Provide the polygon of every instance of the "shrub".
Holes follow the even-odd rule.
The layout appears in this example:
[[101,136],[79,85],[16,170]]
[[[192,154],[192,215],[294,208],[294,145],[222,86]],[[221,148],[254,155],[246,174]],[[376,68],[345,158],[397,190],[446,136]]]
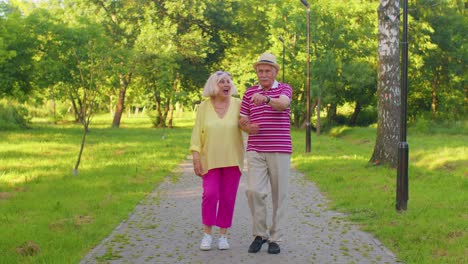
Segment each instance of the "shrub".
[[27,109],[23,106],[17,103],[8,102],[5,100],[0,100],[0,130],[21,129],[29,128],[31,120]]
[[362,109],[358,116],[356,120],[356,125],[359,126],[368,126],[372,124],[377,123],[377,109],[374,107],[367,107],[363,109]]
[[447,119],[439,118],[430,118],[428,113],[426,116],[422,115],[415,119],[410,123],[408,127],[414,132],[424,133],[431,135],[439,133],[451,134],[454,135],[459,134],[463,135],[468,133],[468,119],[456,120]]

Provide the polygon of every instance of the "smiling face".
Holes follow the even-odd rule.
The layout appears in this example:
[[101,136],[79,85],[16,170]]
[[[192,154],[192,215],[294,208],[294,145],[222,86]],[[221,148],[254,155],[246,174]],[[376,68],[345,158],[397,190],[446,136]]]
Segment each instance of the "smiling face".
[[231,74],[227,72],[221,71],[217,71],[210,76],[207,81],[204,87],[203,96],[210,97],[220,97],[224,98],[228,96],[235,95],[238,93],[237,89],[231,78]]
[[256,66],[256,71],[259,82],[262,87],[262,88],[267,90],[271,88],[273,88],[272,87],[277,75],[277,69],[274,67],[270,65],[266,64],[260,64]]
[[226,97],[230,96],[230,93],[232,86],[231,80],[227,77],[224,77],[220,79],[217,85],[218,85],[218,91],[217,96]]

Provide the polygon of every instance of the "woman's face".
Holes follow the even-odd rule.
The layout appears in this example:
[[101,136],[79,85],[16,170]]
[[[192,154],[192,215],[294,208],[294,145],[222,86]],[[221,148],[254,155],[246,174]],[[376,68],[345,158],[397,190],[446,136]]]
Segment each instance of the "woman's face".
[[226,97],[230,96],[232,86],[231,85],[231,81],[229,78],[225,77],[218,82],[218,91],[217,96]]

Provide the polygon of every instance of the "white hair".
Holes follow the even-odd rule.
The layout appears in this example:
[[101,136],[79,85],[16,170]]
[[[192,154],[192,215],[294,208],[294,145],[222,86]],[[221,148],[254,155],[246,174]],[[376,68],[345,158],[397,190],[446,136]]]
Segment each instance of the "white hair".
[[204,87],[203,96],[208,97],[215,96],[218,92],[218,83],[223,79],[227,79],[230,81],[231,87],[230,91],[230,95],[235,95],[239,92],[238,91],[236,87],[233,82],[232,82],[230,73],[222,71],[217,71],[211,75],[208,79]]

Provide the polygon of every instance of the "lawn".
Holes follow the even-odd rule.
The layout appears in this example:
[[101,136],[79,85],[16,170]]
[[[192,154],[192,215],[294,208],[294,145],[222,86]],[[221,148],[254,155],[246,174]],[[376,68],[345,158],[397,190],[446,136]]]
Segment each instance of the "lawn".
[[304,154],[305,135],[303,131],[293,131],[295,153],[293,157],[293,164],[298,170],[303,171],[310,180],[316,183],[330,200],[330,207],[347,214],[350,219],[361,225],[363,230],[371,232],[406,263],[468,263],[468,155],[467,150],[468,134],[464,132],[440,134],[428,134],[410,130],[408,134],[409,152],[409,193],[408,210],[398,213],[395,208],[396,194],[396,171],[382,166],[375,166],[368,164],[375,142],[376,128],[350,128],[342,127],[331,131],[329,135],[312,136],[311,153]]
[[176,120],[174,129],[153,129],[147,117],[124,118],[120,129],[109,128],[112,119],[106,116],[99,116],[92,122],[77,177],[72,174],[81,141],[82,129],[79,125],[71,124],[50,125],[35,123],[34,129],[0,132],[0,263],[78,263],[87,252],[109,234],[122,220],[126,219],[136,205],[166,177],[176,178],[173,172],[175,167],[188,155],[188,142],[191,131],[191,122],[180,118]]
[[[107,115],[100,115],[93,120],[78,175],[74,176],[72,170],[77,158],[82,132],[80,125],[69,123],[52,125],[36,120],[32,130],[0,131],[0,263],[78,263],[86,253],[108,235],[122,221],[127,218],[137,203],[153,190],[166,178],[177,180],[176,167],[189,154],[188,149],[193,118],[192,113],[176,117],[173,129],[154,129],[146,117],[123,117],[120,129],[110,129],[111,118]],[[340,127],[323,136],[312,135],[312,153],[305,153],[305,131],[293,130],[294,149],[293,164],[297,169],[305,173],[307,178],[316,183],[329,200],[331,208],[345,213],[364,230],[371,232],[406,263],[467,263],[468,249],[468,191],[468,156],[466,150],[467,132],[451,130],[432,133],[425,133],[408,130],[408,141],[410,148],[409,187],[410,197],[407,211],[398,213],[395,209],[395,193],[396,171],[382,166],[372,166],[368,164],[375,141],[375,128],[354,128]]]

